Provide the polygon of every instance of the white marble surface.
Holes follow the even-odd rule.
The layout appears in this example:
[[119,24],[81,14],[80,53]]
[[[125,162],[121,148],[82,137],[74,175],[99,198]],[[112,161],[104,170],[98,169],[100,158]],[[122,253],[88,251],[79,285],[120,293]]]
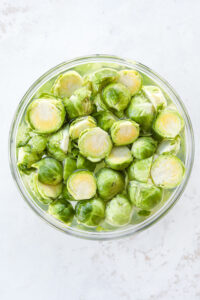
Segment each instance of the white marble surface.
[[[200,37],[199,33],[200,23],[200,0],[139,1],[133,0],[105,0],[101,1],[53,0],[6,1],[0,0],[0,71],[1,93],[0,99],[1,141],[0,151],[1,163],[0,172],[1,186],[0,233],[0,300],[36,300],[58,300],[62,299],[79,300],[100,300],[104,299],[115,300],[166,300],[170,299],[183,300],[200,300],[200,164],[199,154],[200,148],[199,138],[200,134]],[[136,59],[151,67],[168,80],[176,89],[184,101],[192,119],[196,138],[196,156],[194,169],[189,183],[183,196],[176,206],[157,224],[136,236],[109,242],[98,242],[81,240],[67,236],[47,225],[34,214],[20,196],[11,177],[8,165],[7,151],[7,142],[10,123],[20,98],[35,79],[51,67],[65,60],[90,53],[109,53]]]

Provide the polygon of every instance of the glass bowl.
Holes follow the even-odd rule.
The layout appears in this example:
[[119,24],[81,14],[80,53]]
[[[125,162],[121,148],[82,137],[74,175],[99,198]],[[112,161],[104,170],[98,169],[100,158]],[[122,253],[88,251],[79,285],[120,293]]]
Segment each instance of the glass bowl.
[[[67,234],[82,238],[94,240],[108,240],[132,235],[140,231],[145,229],[156,222],[169,211],[181,196],[186,186],[190,176],[193,164],[194,156],[194,141],[192,125],[186,109],[182,101],[173,88],[161,77],[149,68],[142,64],[137,62],[109,55],[92,55],[78,58],[64,62],[51,69],[43,75],[36,81],[32,85],[28,90],[20,102],[11,125],[9,140],[9,155],[11,172],[20,192],[22,196],[28,204],[41,218],[54,227],[61,230]],[[152,215],[141,222],[122,227],[112,231],[86,231],[78,227],[68,227],[48,214],[46,212],[42,207],[36,203],[27,190],[17,168],[16,149],[16,135],[19,124],[29,102],[38,89],[51,79],[65,71],[74,68],[78,71],[82,66],[89,71],[93,70],[94,66],[99,66],[104,67],[108,66],[118,68],[128,68],[135,69],[147,76],[156,84],[160,86],[164,92],[168,95],[175,104],[185,120],[185,139],[186,143],[185,148],[185,157],[184,157],[186,169],[185,176],[181,184],[177,188],[173,190],[167,201]]]

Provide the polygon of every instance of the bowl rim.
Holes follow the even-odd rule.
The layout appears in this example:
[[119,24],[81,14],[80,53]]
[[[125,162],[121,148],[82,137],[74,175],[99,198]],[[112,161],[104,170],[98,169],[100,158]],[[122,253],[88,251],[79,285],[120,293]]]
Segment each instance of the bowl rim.
[[[194,160],[195,145],[194,142],[194,134],[192,124],[186,108],[178,94],[168,82],[157,73],[150,68],[136,61],[112,55],[104,54],[93,54],[91,55],[83,56],[68,60],[61,63],[50,69],[41,76],[35,81],[33,83],[24,95],[18,105],[12,121],[9,134],[8,147],[9,162],[12,176],[23,198],[36,214],[50,225],[67,234],[81,238],[92,240],[110,240],[130,236],[143,230],[154,224],[164,216],[175,204],[184,192],[191,174]],[[184,118],[185,124],[185,129],[187,145],[186,157],[185,161],[186,169],[185,176],[181,184],[174,191],[170,197],[162,207],[154,214],[142,222],[127,228],[123,227],[119,230],[113,231],[108,231],[94,232],[79,230],[75,228],[67,226],[48,214],[38,206],[31,197],[27,190],[25,188],[16,164],[16,134],[18,126],[27,104],[38,89],[41,86],[50,79],[62,72],[72,68],[81,64],[90,63],[94,63],[96,62],[100,62],[120,64],[140,71],[144,71],[146,75],[151,75],[158,85],[162,85],[173,100]],[[16,127],[17,120],[18,122]]]

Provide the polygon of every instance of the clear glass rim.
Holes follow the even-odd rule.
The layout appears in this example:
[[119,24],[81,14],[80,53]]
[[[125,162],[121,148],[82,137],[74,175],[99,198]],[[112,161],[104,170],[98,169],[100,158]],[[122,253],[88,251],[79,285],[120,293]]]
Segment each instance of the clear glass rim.
[[[162,217],[172,208],[181,196],[185,189],[187,184],[193,167],[195,146],[194,145],[194,137],[192,125],[190,118],[184,104],[178,95],[169,83],[159,75],[148,67],[138,62],[112,55],[96,54],[85,56],[66,61],[52,68],[36,80],[27,91],[21,100],[14,115],[14,117],[10,128],[9,139],[9,160],[11,172],[15,182],[23,198],[36,213],[39,216],[49,224],[58,229],[70,235],[85,239],[96,240],[110,240],[129,236],[145,229],[157,222]],[[15,143],[17,126],[16,125],[20,120],[26,105],[32,96],[34,95],[38,88],[51,78],[61,72],[72,67],[91,62],[106,62],[119,64],[139,70],[152,77],[160,84],[165,86],[165,90],[173,97],[185,120],[186,142],[187,144],[186,159],[185,163],[186,167],[186,171],[185,176],[180,186],[177,187],[172,195],[164,205],[153,215],[141,223],[123,229],[123,226],[120,231],[110,231],[92,232],[80,230],[72,227],[67,227],[41,209],[34,201],[26,190],[21,179],[16,163],[16,158]]]

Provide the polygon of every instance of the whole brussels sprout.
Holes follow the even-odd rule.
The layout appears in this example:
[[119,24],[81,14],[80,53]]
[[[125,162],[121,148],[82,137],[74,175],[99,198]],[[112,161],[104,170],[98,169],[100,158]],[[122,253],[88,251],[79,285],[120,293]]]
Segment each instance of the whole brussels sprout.
[[156,110],[157,111],[166,107],[167,106],[167,102],[163,93],[159,87],[155,86],[143,86],[143,88],[142,89],[146,97],[151,101],[154,106]]
[[76,164],[78,170],[79,169],[86,169],[92,172],[95,170],[96,166],[96,165],[97,164],[93,163],[80,154],[79,153]]
[[124,190],[125,186],[125,182],[124,177],[120,172],[107,168],[103,168],[99,170],[96,175],[98,193],[101,198],[105,200],[109,200],[113,198],[116,194],[120,193]]
[[165,139],[161,141],[161,142],[158,146],[157,151],[156,151],[158,155],[163,154],[170,154],[177,155],[180,149],[181,144],[181,140],[180,136],[178,136],[174,139]]
[[67,187],[68,191],[72,197],[76,200],[84,200],[91,199],[96,193],[96,181],[92,173],[86,170],[81,170],[83,171],[76,171],[71,175],[69,177],[67,183]]
[[151,102],[141,93],[139,93],[133,97],[126,111],[127,116],[134,121],[138,123],[145,132],[150,130],[155,116],[155,109]]
[[110,84],[104,88],[103,93],[103,99],[107,106],[117,111],[123,111],[128,105],[131,99],[131,96],[129,91],[125,86],[120,83],[112,83],[114,84]]
[[84,130],[81,134],[79,138],[78,145],[80,152],[83,156],[87,157],[87,159],[93,162],[98,162],[107,156],[111,152],[112,146],[112,142],[107,132],[98,127],[94,127],[96,128],[88,129]]
[[75,208],[75,216],[77,220],[78,223],[84,224],[84,225],[93,227],[99,225],[100,222],[104,219],[105,213],[105,205],[103,201],[99,198],[95,198],[90,200],[80,201],[78,202]]
[[154,157],[150,157],[146,159],[144,159],[133,161],[133,163],[129,166],[128,171],[128,175],[130,180],[138,180],[138,181],[146,183],[150,177],[150,172],[152,164],[153,158]]
[[70,124],[69,133],[70,136],[72,140],[78,139],[82,131],[89,128],[93,128],[97,126],[94,118],[90,116],[85,116],[87,117],[81,117],[76,119]]
[[57,219],[62,221],[63,222],[68,225],[70,225],[73,219],[74,215],[74,210],[70,202],[66,201],[66,200],[61,198],[56,200],[50,204],[48,209],[48,213]]
[[76,162],[76,160],[70,157],[66,157],[64,161],[63,174],[63,179],[66,181],[71,174],[77,169]]
[[138,182],[136,181],[130,181],[129,184],[128,188],[128,192],[130,200],[134,206],[143,210],[150,210],[153,208],[161,201],[162,197],[162,190],[152,184]]
[[138,138],[139,134],[139,125],[135,122],[131,120],[121,120],[114,123],[111,128],[111,134],[112,140],[115,145],[120,146],[127,145],[132,143]]
[[122,226],[128,224],[130,221],[132,213],[132,207],[129,201],[126,196],[122,195],[119,194],[110,201],[107,204],[105,214],[105,221],[111,225],[114,226]]
[[52,88],[52,92],[57,96],[62,98],[65,97],[69,97],[78,89],[82,87],[83,81],[82,77],[75,71],[68,71],[58,76]]
[[62,161],[66,158],[69,147],[69,142],[70,144],[69,137],[69,129],[68,125],[62,129],[50,136],[48,140],[47,147],[48,153],[56,159],[60,161]]
[[17,165],[20,171],[25,172],[26,174],[27,169],[30,169],[34,163],[35,163],[41,159],[41,155],[35,152],[32,152],[30,146],[26,146],[24,147],[20,147],[18,150],[18,158]]
[[99,112],[95,114],[95,117],[97,121],[97,125],[102,129],[106,131],[109,131],[112,125],[118,120],[116,116],[115,116],[109,111],[99,111]]
[[133,159],[131,152],[127,146],[120,146],[116,147],[113,147],[111,152],[105,159],[106,164],[111,168],[115,170],[122,170],[129,166]]
[[52,185],[56,185],[62,181],[63,177],[63,168],[61,163],[55,159],[54,158],[46,157],[45,157],[33,165],[33,167],[38,169],[38,180],[43,183],[46,184]]
[[21,125],[20,123],[17,133],[16,142],[16,147],[21,147],[26,145],[31,137],[30,134],[30,129],[26,123],[24,121]]
[[143,159],[147,158],[151,156],[155,153],[157,146],[157,141],[156,141],[151,137],[140,137],[133,143],[132,148],[131,150],[134,157],[138,159]]
[[154,121],[153,125],[153,129],[156,134],[160,137],[163,138],[167,138],[171,139],[176,137],[184,127],[184,122],[182,117],[176,110],[166,109],[159,113]]
[[122,70],[118,73],[120,74],[119,79],[118,81],[124,85],[128,88],[132,96],[139,92],[142,86],[142,78],[139,72],[135,70]]
[[46,95],[46,96],[43,97],[38,99],[33,100],[29,105],[27,109],[26,116],[26,120],[29,124],[32,130],[37,133],[42,134],[49,134],[54,132],[58,130],[62,126],[65,119],[66,112],[64,106],[60,100]]
[[93,112],[94,108],[94,105],[91,98],[91,91],[85,87],[82,87],[74,92],[74,94],[69,98],[64,98],[64,100],[63,101],[68,115],[70,119],[76,118],[77,117],[89,115]]
[[36,152],[40,154],[41,153],[45,150],[47,143],[47,138],[44,136],[39,135],[35,134],[36,135],[32,136],[28,143],[28,144],[30,147],[32,152]]
[[151,170],[151,176],[153,181],[155,185],[163,188],[164,189],[170,189],[174,188],[180,184],[184,176],[185,172],[185,168],[183,162],[177,157],[173,155],[168,154],[165,154],[158,156],[158,158],[153,162]]

